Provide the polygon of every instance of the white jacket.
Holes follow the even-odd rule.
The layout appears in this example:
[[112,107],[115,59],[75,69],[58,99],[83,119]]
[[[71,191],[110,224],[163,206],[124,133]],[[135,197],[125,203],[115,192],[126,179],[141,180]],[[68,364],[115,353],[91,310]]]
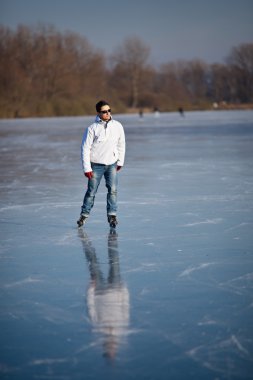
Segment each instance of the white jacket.
[[117,162],[117,165],[122,166],[124,165],[125,150],[125,136],[123,127],[121,123],[115,120],[111,119],[110,121],[106,122],[103,121],[97,116],[94,123],[89,126],[86,130],[83,136],[82,144],[81,149],[81,154],[82,164],[84,172],[88,172],[92,171],[91,162],[96,163],[107,165],[110,165]]

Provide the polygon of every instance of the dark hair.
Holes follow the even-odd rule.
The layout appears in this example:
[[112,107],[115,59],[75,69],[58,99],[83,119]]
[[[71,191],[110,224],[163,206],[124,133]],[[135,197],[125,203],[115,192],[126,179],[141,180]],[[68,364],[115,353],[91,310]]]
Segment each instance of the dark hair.
[[96,105],[96,111],[99,113],[100,112],[102,107],[106,105],[110,105],[109,104],[108,102],[104,100],[100,100]]

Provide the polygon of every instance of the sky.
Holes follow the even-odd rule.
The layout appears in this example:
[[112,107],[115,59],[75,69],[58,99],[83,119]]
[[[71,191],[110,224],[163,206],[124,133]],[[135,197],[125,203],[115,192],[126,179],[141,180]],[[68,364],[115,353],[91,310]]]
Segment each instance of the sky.
[[184,60],[200,59],[208,63],[224,62],[233,47],[245,43],[253,43],[253,0],[123,0],[0,0],[0,24],[15,29],[19,24],[35,26],[39,23],[54,26],[59,32],[72,31],[86,37],[92,46],[101,50],[108,56],[115,52],[127,37],[138,36],[150,49],[150,63],[157,65],[173,61]]

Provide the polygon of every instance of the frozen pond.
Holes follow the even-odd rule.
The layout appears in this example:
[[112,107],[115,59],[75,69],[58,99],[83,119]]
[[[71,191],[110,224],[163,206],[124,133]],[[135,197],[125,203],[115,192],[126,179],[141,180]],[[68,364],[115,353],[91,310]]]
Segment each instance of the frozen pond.
[[146,115],[140,120],[137,115],[118,115],[114,117],[125,126],[127,144],[126,165],[119,174],[119,224],[115,235],[109,230],[106,218],[105,188],[102,182],[91,215],[85,229],[77,229],[76,225],[86,185],[80,162],[80,145],[84,129],[94,117],[9,120],[0,120],[1,174],[1,196],[0,211],[1,233],[1,312],[0,316],[1,338],[0,375],[3,380],[37,379],[74,380],[104,379],[171,380],[226,380],[252,379],[253,367],[253,111],[187,112],[184,118],[177,114]]

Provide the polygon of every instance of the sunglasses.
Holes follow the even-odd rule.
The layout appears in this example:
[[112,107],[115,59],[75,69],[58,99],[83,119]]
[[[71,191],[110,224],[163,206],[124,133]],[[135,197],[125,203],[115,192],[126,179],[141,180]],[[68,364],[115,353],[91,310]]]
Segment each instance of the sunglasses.
[[100,113],[105,114],[111,113],[111,109],[107,109],[109,110],[100,111]]

